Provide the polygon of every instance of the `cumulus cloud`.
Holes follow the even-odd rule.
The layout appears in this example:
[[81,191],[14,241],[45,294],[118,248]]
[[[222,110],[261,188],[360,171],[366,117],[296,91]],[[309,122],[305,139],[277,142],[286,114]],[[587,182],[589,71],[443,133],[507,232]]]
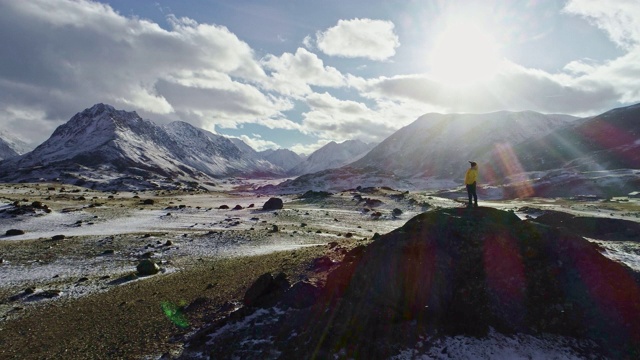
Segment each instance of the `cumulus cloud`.
[[90,1],[34,0],[29,2],[2,1],[0,15],[0,45],[3,55],[0,59],[0,93],[12,95],[0,97],[0,110],[10,107],[31,109],[45,114],[43,118],[59,124],[75,113],[98,102],[107,102],[119,107],[140,111],[144,114],[174,116],[181,113],[203,114],[199,122],[215,121],[218,115],[229,122],[232,117],[253,119],[280,116],[280,111],[291,108],[288,101],[263,94],[250,84],[264,81],[267,77],[250,47],[223,26],[200,24],[188,18],[167,17],[171,28],[167,31],[154,23],[142,19],[124,17],[106,5]]
[[[372,98],[384,98],[402,101],[420,102],[440,112],[464,112],[477,113],[504,110],[520,111],[525,110],[533,110],[550,113],[586,113],[595,108],[612,108],[620,98],[620,92],[611,83],[599,80],[593,73],[587,76],[575,77],[565,74],[551,74],[537,69],[528,69],[513,63],[505,63],[505,68],[489,80],[466,87],[452,86],[435,80],[427,74],[407,75],[364,80],[360,79],[353,79],[349,82],[361,91],[363,95]],[[575,71],[587,71],[588,67],[574,66]]]
[[[255,123],[267,128],[296,131],[314,138],[315,144],[297,144],[292,150],[309,153],[330,141],[357,139],[369,142],[379,141],[426,112],[487,112],[499,110],[532,110],[551,113],[591,114],[627,103],[640,101],[637,80],[640,70],[640,2],[620,0],[615,4],[591,0],[570,0],[564,8],[564,13],[582,17],[605,32],[625,53],[620,57],[598,62],[587,59],[576,59],[554,74],[508,62],[491,78],[470,86],[452,86],[438,81],[429,73],[379,76],[364,78],[338,71],[344,59],[332,59],[330,67],[318,54],[383,61],[392,58],[400,44],[392,22],[368,19],[340,20],[335,26],[304,38],[301,48],[278,55],[267,54],[258,59],[253,49],[224,26],[199,23],[191,18],[168,15],[166,28],[148,20],[120,15],[108,5],[86,0],[38,0],[22,1],[0,0],[0,119],[3,125],[36,145],[50,135],[54,128],[79,111],[98,102],[107,102],[119,108],[138,111],[142,116],[161,121],[183,120],[206,129],[237,128],[246,123]],[[250,135],[245,141],[258,149],[277,147],[273,141]]]
[[395,49],[400,46],[399,38],[394,32],[394,24],[390,21],[366,19],[356,19],[349,20],[339,20],[337,25],[326,30],[316,33],[316,40],[318,49],[328,55],[352,58],[356,58],[360,57],[375,60],[385,60],[395,55]]
[[280,147],[277,144],[271,141],[265,140],[258,134],[252,134],[252,136],[242,135],[238,138],[257,151],[261,151],[269,149],[276,149]]
[[303,125],[306,130],[322,138],[334,140],[338,142],[353,139],[359,139],[366,142],[379,141],[393,132],[398,126],[394,123],[394,119],[385,118],[383,114],[362,103],[350,100],[341,100],[326,92],[324,93],[313,93],[306,97],[306,103],[311,110],[303,114]]
[[640,43],[640,2],[633,0],[602,1],[594,0],[569,0],[564,9],[565,12],[582,16],[595,25],[606,32],[612,40],[618,45],[626,49],[637,47]]
[[336,68],[324,65],[323,61],[315,54],[303,48],[298,48],[295,54],[289,53],[285,53],[280,56],[268,55],[261,61],[265,68],[271,71],[271,78],[265,82],[266,87],[285,95],[296,96],[300,96],[308,94],[312,92],[310,85],[338,88],[346,85],[346,78]]

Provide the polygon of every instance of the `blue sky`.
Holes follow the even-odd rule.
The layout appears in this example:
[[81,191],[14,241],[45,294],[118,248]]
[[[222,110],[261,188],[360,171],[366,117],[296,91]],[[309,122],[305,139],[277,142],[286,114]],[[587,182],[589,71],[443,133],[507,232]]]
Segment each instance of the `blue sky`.
[[35,145],[45,140],[55,128],[86,107],[102,102],[137,113],[160,124],[179,119],[217,133],[241,138],[258,150],[281,147],[307,154],[330,141],[354,139],[377,142],[426,113],[483,113],[501,110],[592,115],[617,107],[640,102],[640,2],[634,0],[508,1],[503,0],[349,1],[230,1],[180,0],[134,1],[36,0],[24,1],[0,0],[0,123],[3,129]]

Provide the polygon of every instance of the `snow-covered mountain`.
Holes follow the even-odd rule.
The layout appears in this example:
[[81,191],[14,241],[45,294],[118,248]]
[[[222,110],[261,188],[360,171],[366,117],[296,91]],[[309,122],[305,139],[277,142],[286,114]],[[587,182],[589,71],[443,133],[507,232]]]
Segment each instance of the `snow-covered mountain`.
[[26,143],[20,139],[7,133],[7,132],[0,130],[0,160],[2,160],[17,156],[27,152],[28,151],[28,147]]
[[259,152],[259,155],[264,159],[288,172],[291,169],[299,164],[305,160],[298,154],[290,150],[286,149],[270,149]]
[[368,144],[358,140],[349,140],[341,143],[337,143],[332,141],[314,152],[304,161],[288,171],[292,175],[297,175],[308,174],[330,169],[338,168],[355,161],[361,158],[375,146],[375,144]]
[[310,189],[321,190],[339,190],[359,185],[366,186],[390,186],[401,189],[424,188],[440,188],[444,186],[454,186],[459,183],[468,165],[467,160],[476,160],[489,159],[494,149],[512,147],[526,140],[546,135],[559,128],[569,125],[578,118],[566,115],[546,115],[530,111],[520,112],[501,111],[487,114],[425,114],[412,123],[394,133],[360,159],[342,168],[305,175],[280,185],[278,190],[286,192]]
[[58,127],[49,139],[29,153],[0,162],[0,179],[4,181],[33,181],[57,179],[64,182],[88,183],[96,186],[117,188],[153,186],[159,182],[171,183],[180,180],[186,183],[197,181],[210,181],[219,177],[242,176],[273,176],[275,166],[267,162],[244,157],[242,152],[230,140],[182,122],[176,122],[163,126],[157,125],[150,121],[141,119],[137,113],[118,110],[106,104],[98,104],[75,115],[66,123]]
[[252,176],[271,176],[284,172],[280,168],[267,161],[255,156],[256,151],[240,140],[243,147],[238,146],[236,141],[193,126],[185,122],[176,121],[162,127],[184,149],[189,150],[181,161],[206,174],[217,177],[233,175]]

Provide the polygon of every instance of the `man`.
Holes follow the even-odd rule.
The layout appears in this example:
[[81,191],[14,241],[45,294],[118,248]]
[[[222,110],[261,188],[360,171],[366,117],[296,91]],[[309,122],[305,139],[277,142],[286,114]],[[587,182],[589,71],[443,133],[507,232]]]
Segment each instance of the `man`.
[[[477,163],[473,161],[469,161],[471,167],[467,171],[465,177],[465,183],[468,195],[468,203],[467,207],[470,208],[473,206],[478,208],[476,188],[478,172]],[[472,205],[472,198],[473,197],[474,202]]]

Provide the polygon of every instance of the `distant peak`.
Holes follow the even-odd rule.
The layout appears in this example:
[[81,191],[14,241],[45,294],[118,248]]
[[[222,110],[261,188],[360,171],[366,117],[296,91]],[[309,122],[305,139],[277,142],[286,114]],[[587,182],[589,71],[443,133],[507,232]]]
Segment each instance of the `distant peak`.
[[92,116],[98,115],[105,112],[113,112],[117,110],[112,106],[107,104],[101,103],[99,103],[94,105],[90,108],[86,109],[85,112],[89,112]]

